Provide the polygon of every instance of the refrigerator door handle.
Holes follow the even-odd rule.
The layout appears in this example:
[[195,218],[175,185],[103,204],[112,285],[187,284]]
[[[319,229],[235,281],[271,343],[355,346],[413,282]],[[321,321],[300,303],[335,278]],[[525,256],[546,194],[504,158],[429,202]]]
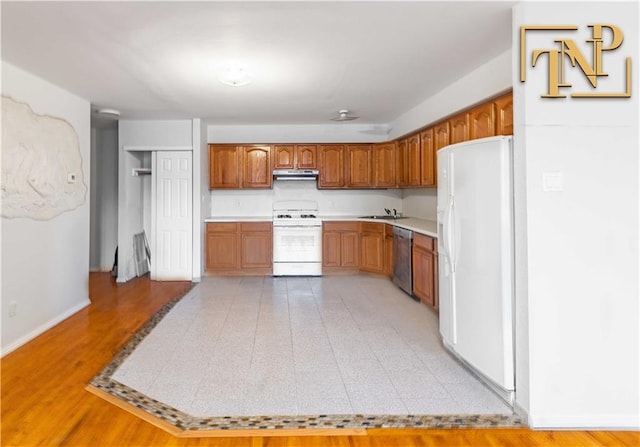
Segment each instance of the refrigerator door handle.
[[447,258],[449,262],[450,269],[452,273],[455,272],[455,261],[454,257],[455,253],[455,248],[453,245],[453,238],[455,234],[455,229],[454,225],[455,221],[454,217],[455,213],[455,203],[454,196],[449,196],[449,204],[447,212],[446,231],[445,242],[446,244]]

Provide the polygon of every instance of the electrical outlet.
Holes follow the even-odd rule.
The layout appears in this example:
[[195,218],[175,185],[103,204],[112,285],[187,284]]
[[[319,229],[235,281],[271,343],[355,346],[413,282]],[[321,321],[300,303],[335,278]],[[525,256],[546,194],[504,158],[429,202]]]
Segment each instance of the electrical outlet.
[[17,304],[15,301],[11,301],[9,305],[9,317],[15,317],[17,312]]

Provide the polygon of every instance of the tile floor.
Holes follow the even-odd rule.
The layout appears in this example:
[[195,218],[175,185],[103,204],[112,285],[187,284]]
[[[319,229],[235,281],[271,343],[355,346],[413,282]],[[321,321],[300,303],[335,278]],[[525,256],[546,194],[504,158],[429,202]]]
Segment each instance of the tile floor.
[[365,414],[403,415],[412,414],[511,414],[512,410],[446,352],[439,339],[437,317],[431,310],[411,299],[388,280],[363,275],[311,278],[288,278],[256,277],[234,278],[207,277],[176,305],[118,368],[111,378],[195,417],[258,415]]

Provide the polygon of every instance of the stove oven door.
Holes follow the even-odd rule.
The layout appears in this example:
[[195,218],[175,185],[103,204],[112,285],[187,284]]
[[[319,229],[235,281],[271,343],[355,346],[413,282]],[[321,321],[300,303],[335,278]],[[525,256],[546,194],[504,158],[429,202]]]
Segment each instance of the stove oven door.
[[322,263],[322,226],[273,226],[273,259],[274,263]]

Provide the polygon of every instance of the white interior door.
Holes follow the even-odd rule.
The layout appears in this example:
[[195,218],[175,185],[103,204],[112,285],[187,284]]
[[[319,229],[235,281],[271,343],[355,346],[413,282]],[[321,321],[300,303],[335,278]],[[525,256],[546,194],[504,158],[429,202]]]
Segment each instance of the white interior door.
[[192,280],[192,152],[188,151],[156,151],[153,173],[155,180],[155,197],[151,199],[155,205],[155,253],[151,253],[152,279],[161,280]]

